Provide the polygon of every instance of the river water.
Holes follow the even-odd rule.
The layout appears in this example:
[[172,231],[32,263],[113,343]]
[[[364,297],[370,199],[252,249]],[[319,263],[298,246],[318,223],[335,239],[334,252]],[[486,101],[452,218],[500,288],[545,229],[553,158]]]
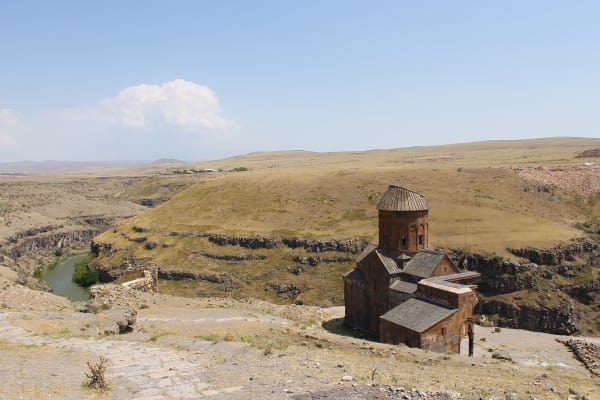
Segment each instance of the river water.
[[84,301],[89,299],[90,295],[88,290],[72,282],[72,277],[75,264],[86,259],[87,254],[83,253],[72,256],[58,263],[54,269],[48,271],[44,274],[43,278],[53,290],[55,294],[67,297],[74,301]]

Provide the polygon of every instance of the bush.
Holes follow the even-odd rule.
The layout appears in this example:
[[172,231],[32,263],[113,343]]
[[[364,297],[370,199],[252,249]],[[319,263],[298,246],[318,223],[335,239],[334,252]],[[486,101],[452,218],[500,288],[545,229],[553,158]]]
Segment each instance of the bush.
[[82,261],[74,265],[76,266],[73,274],[72,281],[83,287],[88,287],[98,282],[99,278],[98,271],[94,270],[90,270],[85,262]]
[[232,170],[234,172],[240,172],[246,171],[250,170],[246,167],[242,167],[244,166],[240,167],[237,167]]
[[107,367],[108,359],[102,356],[99,356],[99,362],[95,364],[87,363],[90,372],[85,374],[88,380],[85,384],[92,389],[101,390],[109,389],[110,385],[106,379],[105,375]]

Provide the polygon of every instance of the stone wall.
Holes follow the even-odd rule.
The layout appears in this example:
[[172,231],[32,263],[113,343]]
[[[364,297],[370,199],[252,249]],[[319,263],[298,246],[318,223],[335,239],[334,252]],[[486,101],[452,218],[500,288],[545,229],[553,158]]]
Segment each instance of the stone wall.
[[143,270],[143,277],[122,283],[122,286],[135,290],[146,292],[158,292],[158,274],[157,270],[153,271]]

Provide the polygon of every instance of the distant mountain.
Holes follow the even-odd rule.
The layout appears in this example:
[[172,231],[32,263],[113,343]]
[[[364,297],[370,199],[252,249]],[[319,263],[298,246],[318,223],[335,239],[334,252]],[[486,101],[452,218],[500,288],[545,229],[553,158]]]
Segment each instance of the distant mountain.
[[140,165],[146,164],[145,162],[135,161],[99,162],[67,161],[48,160],[46,161],[22,161],[16,162],[0,163],[0,175],[38,175],[71,172],[118,167]]

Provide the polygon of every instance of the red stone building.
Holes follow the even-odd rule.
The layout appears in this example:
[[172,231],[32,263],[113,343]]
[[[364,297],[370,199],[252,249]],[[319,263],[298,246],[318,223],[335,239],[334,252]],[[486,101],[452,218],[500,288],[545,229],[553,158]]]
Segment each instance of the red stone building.
[[460,272],[454,263],[443,253],[428,249],[428,218],[429,206],[425,197],[418,193],[392,184],[378,204],[379,216],[379,244],[370,244],[358,258],[356,268],[344,275],[345,321],[349,326],[366,332],[384,342],[396,344],[404,343],[410,346],[442,352],[450,351],[459,352],[461,337],[470,336],[470,353],[472,353],[472,313],[477,301],[471,284],[480,274],[473,272]]

